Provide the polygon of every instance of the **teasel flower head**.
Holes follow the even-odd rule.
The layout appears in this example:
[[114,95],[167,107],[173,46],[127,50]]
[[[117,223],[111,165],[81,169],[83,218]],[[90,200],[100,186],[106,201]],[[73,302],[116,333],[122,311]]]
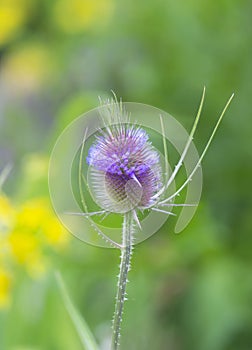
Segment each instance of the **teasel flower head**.
[[101,207],[107,211],[111,212],[124,213],[134,209],[143,209],[148,207],[153,204],[153,197],[158,191],[162,184],[161,167],[159,154],[153,146],[146,131],[140,126],[130,124],[127,120],[123,122],[123,116],[124,112],[118,107],[114,112],[119,114],[114,116],[118,123],[110,125],[100,132],[95,141],[89,150],[87,160],[88,165],[91,166],[90,178],[91,190],[96,200]]
[[[163,136],[164,156],[165,165],[162,167],[159,153],[155,147],[151,143],[149,136],[142,126],[132,122],[127,114],[121,101],[119,102],[115,99],[109,100],[103,104],[101,111],[101,115],[104,127],[97,131],[96,138],[89,150],[88,155],[86,160],[89,166],[88,182],[90,191],[95,201],[102,209],[101,213],[125,213],[132,211],[138,226],[140,226],[137,214],[138,210],[142,211],[146,209],[171,215],[176,215],[170,210],[174,206],[195,206],[195,204],[174,204],[174,200],[190,182],[199,167],[204,156],[233,97],[232,95],[225,106],[205,147],[201,155],[185,181],[174,193],[167,194],[172,184],[184,161],[193,139],[200,117],[204,100],[205,92],[204,88],[197,115],[190,134],[182,152],[178,162],[171,174],[167,178],[169,166],[167,158],[167,148],[165,136]],[[164,135],[164,128],[162,116],[160,114],[160,121],[162,132]]]

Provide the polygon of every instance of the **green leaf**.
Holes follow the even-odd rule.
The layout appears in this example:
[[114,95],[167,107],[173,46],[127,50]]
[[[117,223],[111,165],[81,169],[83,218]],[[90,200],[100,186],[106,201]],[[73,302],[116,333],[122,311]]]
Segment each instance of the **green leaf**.
[[3,170],[2,171],[0,175],[0,192],[1,190],[3,185],[9,175],[10,172],[12,168],[12,165],[11,164],[7,164]]
[[66,288],[63,280],[61,275],[57,270],[56,274],[56,278],[66,309],[67,310],[72,321],[79,336],[84,349],[87,350],[98,350],[98,346],[92,333],[87,324],[73,304],[70,298]]

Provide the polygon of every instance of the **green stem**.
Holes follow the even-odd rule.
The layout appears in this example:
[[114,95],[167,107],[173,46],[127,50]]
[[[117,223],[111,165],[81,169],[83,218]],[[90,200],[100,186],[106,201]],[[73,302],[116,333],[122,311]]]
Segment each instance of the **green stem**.
[[122,234],[122,238],[121,259],[119,276],[117,290],[115,309],[114,317],[113,322],[113,328],[111,350],[115,350],[119,349],[120,332],[121,326],[124,303],[126,299],[126,286],[128,281],[127,279],[128,273],[130,269],[130,261],[132,252],[133,236],[133,216],[131,212],[127,212],[129,213],[125,213],[124,218]]

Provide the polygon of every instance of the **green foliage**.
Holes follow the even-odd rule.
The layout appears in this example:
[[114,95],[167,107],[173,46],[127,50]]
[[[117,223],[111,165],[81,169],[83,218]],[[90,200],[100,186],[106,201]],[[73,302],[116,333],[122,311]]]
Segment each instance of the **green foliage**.
[[[0,3],[0,43],[1,47],[0,94],[0,172],[9,163],[13,165],[13,169],[1,188],[12,201],[21,204],[29,199],[48,195],[46,173],[43,169],[57,136],[71,120],[99,104],[98,95],[107,96],[112,90],[125,101],[140,102],[157,106],[172,114],[189,130],[193,120],[203,86],[206,85],[207,97],[203,112],[204,119],[195,135],[195,145],[202,150],[225,100],[235,91],[236,96],[203,162],[204,185],[201,204],[192,222],[180,235],[172,234],[176,218],[171,218],[158,233],[135,248],[129,279],[128,298],[125,308],[122,332],[121,349],[142,350],[157,349],[192,350],[247,350],[252,348],[252,288],[251,269],[252,223],[251,180],[252,176],[251,153],[251,109],[252,45],[251,14],[252,6],[250,1],[171,1],[59,0],[11,1],[7,7],[11,12],[7,18],[5,0]],[[45,251],[48,272],[40,278],[31,277],[19,267],[10,285],[10,307],[0,312],[0,350],[82,349],[82,345],[65,310],[52,274],[55,268],[61,271],[77,309],[84,316],[102,349],[106,349],[111,332],[111,317],[113,313],[119,260],[118,251],[91,247],[72,237],[65,251]],[[15,268],[6,259],[3,263],[0,246],[0,268],[7,266],[11,271]]]

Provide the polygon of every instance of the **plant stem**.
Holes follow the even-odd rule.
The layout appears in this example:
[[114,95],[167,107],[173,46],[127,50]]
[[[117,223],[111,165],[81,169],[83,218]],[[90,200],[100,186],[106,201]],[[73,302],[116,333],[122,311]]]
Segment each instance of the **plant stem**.
[[115,350],[119,349],[120,332],[121,326],[124,303],[126,299],[126,286],[128,281],[127,277],[130,269],[130,261],[132,252],[133,236],[133,231],[134,225],[133,216],[131,212],[124,213],[124,218],[122,234],[122,238],[121,259],[119,277],[118,282],[116,299],[115,310],[113,321],[113,325],[112,329],[113,329],[112,337],[111,350]]

